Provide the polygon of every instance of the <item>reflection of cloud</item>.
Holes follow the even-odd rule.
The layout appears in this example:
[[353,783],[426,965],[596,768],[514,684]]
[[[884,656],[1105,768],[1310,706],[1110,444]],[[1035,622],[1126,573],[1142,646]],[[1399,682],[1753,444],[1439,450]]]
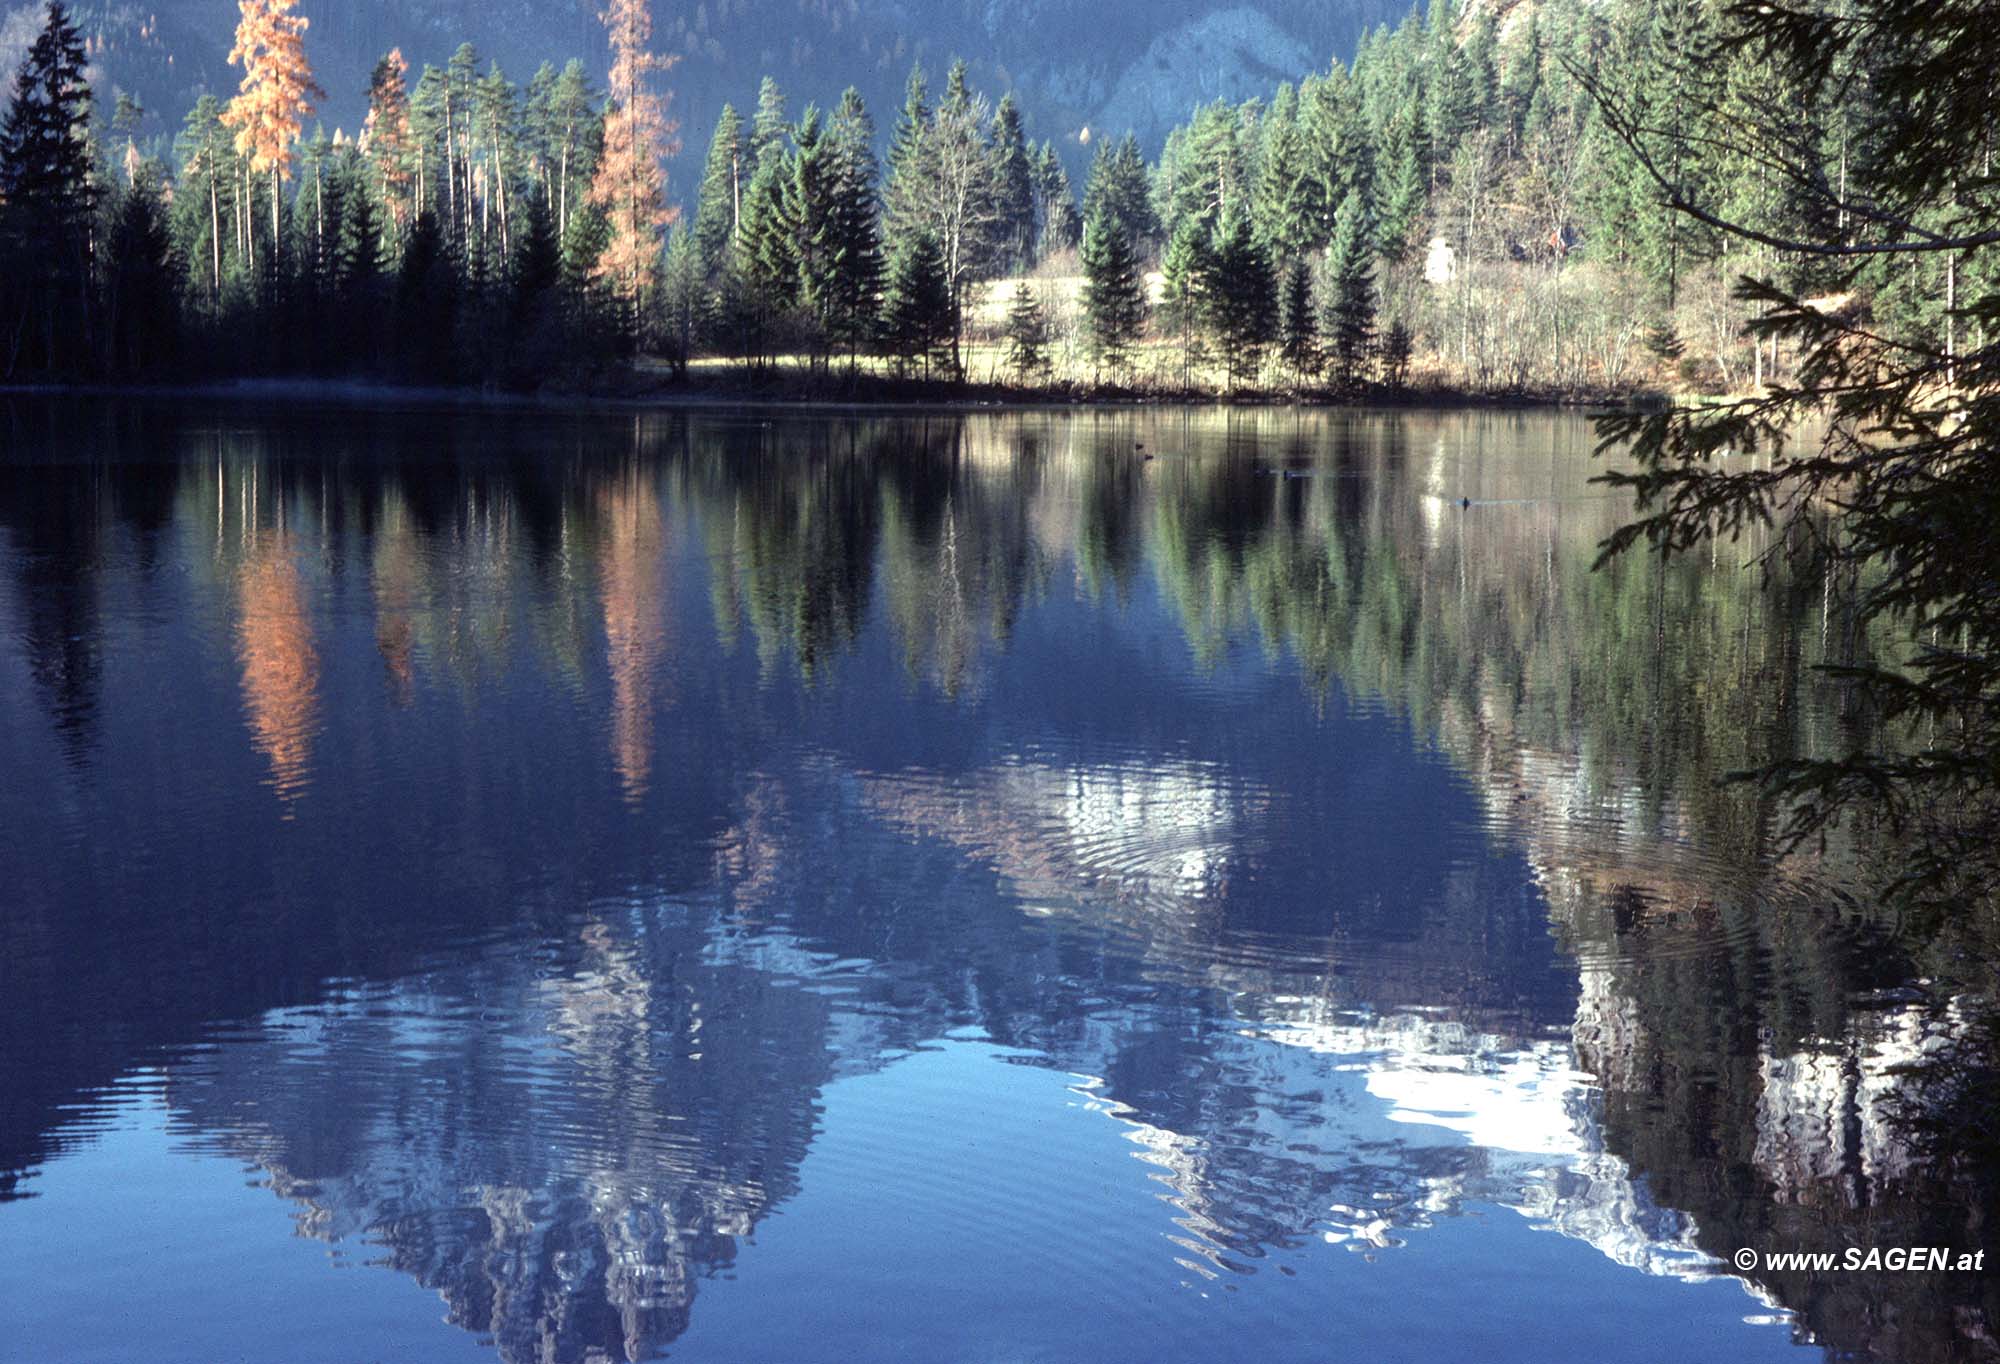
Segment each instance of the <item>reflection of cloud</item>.
[[1653,1275],[1690,1279],[1711,1277],[1716,1263],[1697,1246],[1694,1220],[1657,1204],[1620,1158],[1605,1151],[1592,1081],[1574,1065],[1570,1045],[1550,1038],[1520,1042],[1473,1031],[1452,1020],[1409,1015],[1385,1018],[1352,1017],[1266,1024],[1255,1035],[1329,1056],[1363,1073],[1366,1092],[1387,1104],[1386,1118],[1393,1123],[1452,1132],[1484,1153],[1476,1185],[1458,1168],[1423,1178],[1428,1191],[1384,1206],[1337,1206],[1326,1239],[1374,1248],[1394,1245],[1393,1230],[1427,1226],[1434,1215],[1472,1197],[1510,1207],[1537,1226],[1586,1243],[1617,1263]]
[[275,791],[286,800],[297,797],[310,778],[312,732],[316,721],[318,661],[298,570],[291,556],[289,536],[274,530],[255,537],[239,572],[239,646],[246,711],[255,746],[271,763]]
[[628,475],[603,491],[598,499],[605,535],[602,568],[602,591],[608,662],[613,688],[611,752],[627,798],[635,800],[647,791],[653,759],[653,706],[657,675],[667,642],[662,574],[665,539],[659,495]]
[[1268,800],[1220,769],[1185,762],[1064,767],[1016,760],[957,781],[915,772],[866,779],[863,799],[872,810],[909,833],[937,839],[989,861],[1028,906],[1046,909],[1051,899],[1068,908],[1080,901],[1126,903],[1187,914],[1225,898]]

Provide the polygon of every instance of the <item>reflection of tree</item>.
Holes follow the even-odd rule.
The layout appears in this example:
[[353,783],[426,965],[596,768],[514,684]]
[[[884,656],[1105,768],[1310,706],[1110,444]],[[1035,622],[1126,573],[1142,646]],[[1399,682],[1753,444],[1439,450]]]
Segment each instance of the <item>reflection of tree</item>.
[[82,762],[94,739],[100,677],[99,566],[111,547],[104,543],[106,498],[95,471],[43,467],[10,459],[0,462],[0,526],[15,579],[14,609],[30,675],[71,762]]
[[239,574],[239,646],[246,714],[255,745],[271,764],[275,792],[284,800],[296,799],[310,778],[312,738],[317,722],[319,664],[309,612],[291,538],[281,527],[257,533],[243,553]]
[[635,469],[600,488],[596,505],[600,524],[600,568],[608,665],[612,688],[611,744],[614,762],[627,798],[636,800],[647,791],[653,762],[655,709],[660,703],[661,665],[668,646],[664,568],[665,533],[659,495]]

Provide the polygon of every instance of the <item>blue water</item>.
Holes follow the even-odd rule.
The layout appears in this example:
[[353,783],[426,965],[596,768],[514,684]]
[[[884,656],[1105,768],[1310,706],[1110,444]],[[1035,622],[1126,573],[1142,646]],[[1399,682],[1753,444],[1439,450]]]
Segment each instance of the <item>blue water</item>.
[[0,1210],[0,1361],[1606,1359],[1983,1358],[1984,1281],[1739,1275],[1728,1256],[1879,1238],[1977,1239],[1975,1207],[1929,1179],[1886,1102],[1944,1014],[1912,992],[1914,948],[1867,908],[1838,853],[1783,856],[1767,814],[1714,777],[1836,723],[1810,665],[1824,626],[1817,586],[1789,593],[1725,562],[1589,568],[1624,506],[1590,483],[1590,427],[1574,416],[1113,412],[891,417],[21,403],[0,486]]

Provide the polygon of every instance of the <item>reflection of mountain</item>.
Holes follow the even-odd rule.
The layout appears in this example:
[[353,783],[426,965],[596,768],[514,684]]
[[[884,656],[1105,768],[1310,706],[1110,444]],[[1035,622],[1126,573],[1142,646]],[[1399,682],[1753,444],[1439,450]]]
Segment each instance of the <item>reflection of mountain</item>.
[[331,1240],[363,1238],[381,1247],[389,1263],[440,1293],[457,1325],[493,1336],[506,1360],[648,1359],[685,1328],[699,1280],[731,1263],[738,1240],[796,1187],[797,1167],[813,1132],[813,1092],[828,1077],[828,1002],[754,970],[702,962],[700,925],[656,923],[636,932],[601,921],[586,925],[557,975],[543,979],[503,959],[267,1016],[251,1040],[182,1070],[169,1088],[177,1119],[210,1145],[264,1166],[277,1193],[299,1202],[301,1230]]
[[[1653,564],[1587,572],[1616,507],[1589,497],[1575,428],[1508,417],[1222,414],[769,422],[727,414],[597,419],[359,414],[333,435],[298,417],[163,425],[176,497],[137,495],[140,478],[56,465],[0,501],[13,574],[6,666],[37,684],[0,699],[0,764],[47,778],[0,791],[1,854],[21,894],[0,922],[0,1168],[17,1172],[88,1133],[64,1119],[135,1063],[161,1064],[179,1128],[264,1167],[313,1235],[370,1241],[516,1359],[637,1357],[678,1337],[699,1286],[798,1185],[824,1086],[962,1027],[1075,1076],[1074,1096],[1119,1124],[1162,1192],[1158,1250],[1203,1275],[1249,1273],[1272,1248],[1337,1242],[1381,1254],[1472,1204],[1504,1207],[1648,1274],[1702,1275],[1733,1248],[1974,1241],[1993,1201],[1991,1170],[1932,1168],[1896,1115],[1931,1094],[1901,1072],[1970,1036],[1977,925],[1896,925],[1834,890],[1857,849],[1775,856],[1773,809],[1713,778],[1760,756],[1825,746],[1858,726],[1805,670],[1842,631],[1820,587]],[[1760,1280],[1816,1339],[1884,1359],[1980,1357],[1993,1303],[1978,1281]],[[130,435],[77,427],[88,454],[113,456]]]

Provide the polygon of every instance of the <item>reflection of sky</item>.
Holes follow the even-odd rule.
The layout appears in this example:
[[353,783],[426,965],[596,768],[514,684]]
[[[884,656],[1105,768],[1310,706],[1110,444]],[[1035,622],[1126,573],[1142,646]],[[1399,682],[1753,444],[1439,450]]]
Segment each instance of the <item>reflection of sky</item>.
[[[1533,1167],[1496,1151],[1445,1187],[1408,1187],[1398,1160],[1420,1169],[1436,1158],[1396,1105],[1368,1101],[1364,1074],[1297,1048],[1245,1041],[1296,1082],[1310,1077],[1347,1131],[1271,1129],[1269,1141],[1317,1140],[1313,1160],[1347,1179],[1296,1242],[1268,1249],[1243,1272],[1214,1270],[1202,1181],[1213,1155],[1200,1141],[1150,1128],[1097,1097],[1096,1085],[970,1038],[932,1044],[880,1071],[830,1083],[820,1096],[820,1130],[782,1214],[747,1229],[754,1243],[725,1274],[701,1284],[699,1306],[673,1356],[706,1360],[1230,1358],[1253,1338],[1259,1359],[1774,1359],[1791,1356],[1787,1331],[1743,1324],[1757,1308],[1727,1279],[1690,1283],[1634,1275],[1517,1189]],[[188,1155],[166,1128],[158,1090],[135,1085],[120,1123],[90,1154],[54,1162],[40,1182],[41,1196],[0,1218],[0,1298],[16,1305],[0,1359],[47,1358],[12,1352],[20,1341],[62,1339],[74,1364],[131,1360],[129,1336],[76,1331],[115,1292],[121,1318],[144,1316],[152,1360],[189,1362],[233,1356],[243,1312],[259,1313],[261,1338],[291,1364],[374,1358],[490,1359],[473,1334],[439,1323],[440,1303],[401,1273],[381,1273],[378,1235],[328,1244],[293,1238],[264,1191],[224,1158]],[[1371,1240],[1358,1232],[1347,1199],[1375,1193],[1392,1212]],[[154,1268],[205,1253],[203,1272],[165,1280]],[[53,1265],[34,1247],[59,1247]]]

